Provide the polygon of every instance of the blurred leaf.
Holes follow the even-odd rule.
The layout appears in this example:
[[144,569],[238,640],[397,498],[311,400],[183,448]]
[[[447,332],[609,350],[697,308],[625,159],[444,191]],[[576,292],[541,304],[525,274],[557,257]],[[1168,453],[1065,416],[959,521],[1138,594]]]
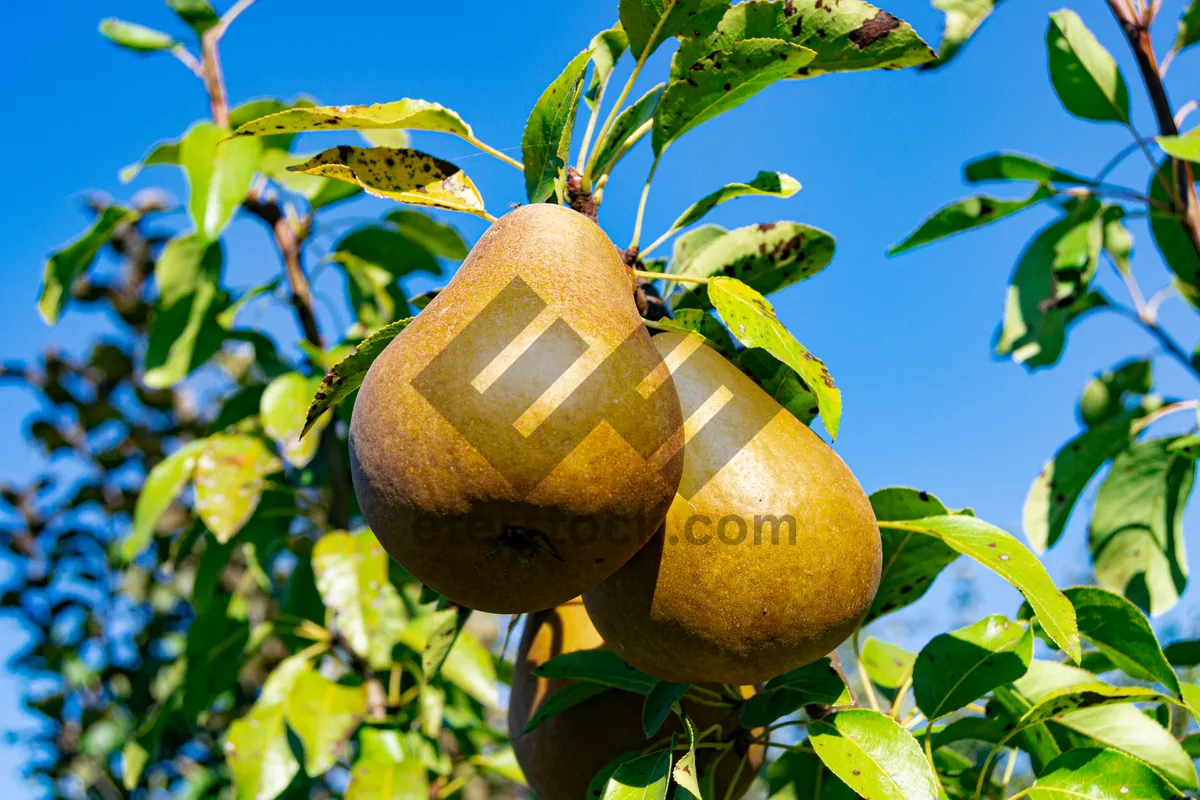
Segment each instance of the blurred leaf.
[[270,800],[280,795],[301,769],[288,744],[284,720],[284,711],[282,705],[255,705],[247,715],[232,722],[229,727],[224,748],[233,780],[236,800]]
[[1147,194],[1156,205],[1171,210],[1167,212],[1155,210],[1149,220],[1153,239],[1168,267],[1184,285],[1181,289],[1185,296],[1195,296],[1200,289],[1200,256],[1195,248],[1173,200],[1175,181],[1174,160],[1166,158],[1150,180]]
[[1164,653],[1170,663],[1176,666],[1191,667],[1200,665],[1200,639],[1173,642],[1164,648]]
[[421,652],[422,680],[428,683],[441,671],[464,626],[471,616],[472,610],[455,606],[437,609],[431,614],[432,626]]
[[995,346],[995,353],[1002,356],[1009,355],[1013,360],[1030,368],[1051,365],[1060,358],[1065,342],[1066,311],[1061,304],[1070,297],[1070,289],[1063,293],[1058,286],[1054,268],[1058,243],[1072,227],[1071,218],[1064,217],[1042,229],[1023,252],[1008,286],[1003,321]]
[[[670,264],[669,273],[705,278],[721,275],[736,279],[763,295],[773,293],[808,278],[824,269],[834,257],[835,243],[833,237],[823,230],[793,222],[755,224],[732,230],[710,241],[682,266],[683,272],[678,272],[675,264]],[[675,308],[710,307],[710,300],[705,286],[699,285],[689,290],[673,302]]]
[[[889,528],[881,523],[880,530],[883,548],[883,565],[878,590],[863,624],[910,605],[925,594],[941,571],[960,557],[958,552],[937,538]],[[929,493],[902,487],[894,487],[876,491],[869,497],[878,522],[912,520],[930,516],[940,516],[950,513],[942,502]]]
[[1180,136],[1161,136],[1156,139],[1158,143],[1166,153],[1178,159],[1195,163],[1200,163],[1200,132],[1193,130],[1186,135]]
[[675,796],[682,800],[686,800],[685,792],[696,800],[702,800],[702,791],[699,784],[699,770],[696,758],[696,725],[690,718],[685,716],[682,721],[687,733],[688,747],[687,752],[680,756],[676,761],[672,769],[672,778],[676,786]]
[[388,577],[389,557],[370,530],[364,529],[354,534],[338,531],[327,533],[319,539],[313,548],[312,561],[317,587],[324,605],[333,612],[333,623],[352,649],[377,669],[386,668],[391,662],[392,647],[397,642],[398,630],[407,622],[401,598]]
[[166,0],[167,5],[187,24],[198,34],[202,34],[219,23],[219,17],[208,0]]
[[936,516],[902,522],[882,522],[880,526],[921,533],[937,537],[954,549],[978,562],[999,575],[1020,591],[1030,603],[1047,633],[1073,659],[1078,661],[1081,651],[1074,610],[1067,598],[1056,587],[1037,558],[1008,533],[988,523],[970,516]]
[[858,794],[876,800],[911,800],[937,797],[936,781],[930,766],[913,736],[895,721],[881,713],[865,709],[847,709],[809,723],[809,742],[826,767]]
[[1050,77],[1060,100],[1068,112],[1087,120],[1128,122],[1130,118],[1128,91],[1124,78],[1112,57],[1098,41],[1075,12],[1067,9],[1051,13],[1046,39]]
[[661,728],[675,706],[690,689],[690,685],[660,681],[648,692],[643,708],[643,728],[647,738],[655,736]]
[[761,171],[748,183],[730,183],[707,195],[692,205],[680,215],[672,225],[668,233],[680,230],[698,221],[718,205],[738,197],[749,195],[760,195],[787,198],[792,196],[801,189],[800,183],[785,173]]
[[203,451],[198,457],[194,473],[195,511],[221,543],[229,541],[251,517],[260,501],[266,476],[282,469],[282,464],[276,456],[268,450],[261,440],[253,436],[221,434],[209,438]]
[[183,683],[182,706],[185,717],[193,724],[205,712],[212,708],[219,698],[233,686],[244,662],[246,646],[250,638],[250,628],[246,619],[237,617],[235,607],[240,599],[221,591],[203,610],[187,629],[186,648],[186,672]]
[[474,214],[480,216],[486,215],[482,198],[471,180],[457,166],[417,150],[381,147],[368,148],[341,146],[324,151],[302,164],[289,167],[290,171],[323,176],[357,184],[374,196],[406,203]]
[[1080,417],[1087,426],[1093,427],[1111,420],[1127,410],[1126,405],[1127,396],[1144,396],[1153,390],[1152,362],[1147,359],[1129,360],[1099,374],[1086,385],[1079,404]]
[[578,106],[584,73],[591,57],[591,50],[585,50],[574,57],[537,100],[526,122],[522,136],[522,150],[526,191],[529,202],[536,203],[545,201],[555,189],[556,182],[563,180],[569,157],[574,121]]
[[777,39],[744,39],[734,43],[727,51],[714,51],[701,56],[688,68],[686,77],[672,81],[665,91],[654,117],[652,133],[652,144],[655,157],[660,156],[668,145],[696,126],[738,106],[773,83],[793,73],[813,60],[816,54],[807,48]]
[[938,49],[937,60],[926,65],[931,68],[941,66],[951,61],[991,14],[999,0],[933,0],[933,6],[945,13],[945,21],[942,39]]
[[841,414],[841,395],[823,362],[804,348],[778,320],[770,303],[758,291],[730,277],[713,277],[708,285],[710,298],[717,311],[735,337],[748,347],[761,347],[794,370],[815,394],[823,423],[831,438],[837,438]]
[[109,242],[120,225],[137,218],[137,212],[120,206],[110,205],[104,208],[90,228],[79,237],[50,256],[45,266],[38,308],[43,320],[52,325],[56,322],[67,304],[73,284],[91,266],[99,252]]
[[585,681],[644,695],[648,694],[657,684],[657,680],[630,667],[615,653],[609,650],[594,649],[570,652],[555,656],[534,670],[536,676],[558,680]]
[[153,146],[140,161],[130,164],[122,168],[118,174],[119,180],[123,183],[128,183],[135,179],[144,167],[155,165],[169,165],[178,166],[180,162],[180,145],[178,141],[163,141]]
[[315,456],[320,443],[320,432],[330,420],[330,415],[326,414],[316,420],[311,430],[311,435],[301,439],[300,435],[305,426],[305,414],[322,380],[319,376],[308,377],[296,371],[279,376],[270,382],[263,393],[260,402],[260,416],[264,433],[279,443],[285,460],[292,466],[298,468],[306,466]]
[[138,24],[111,17],[101,21],[99,28],[101,34],[120,46],[138,52],[146,53],[172,49],[179,43],[169,34]]
[[1124,595],[1154,617],[1174,607],[1187,582],[1183,511],[1194,483],[1195,461],[1170,450],[1171,438],[1160,438],[1137,443],[1115,456],[1111,470],[1098,490],[1089,533],[1089,542],[1097,580],[1105,588]]
[[760,691],[748,699],[742,709],[742,720],[745,727],[754,728],[765,726],[809,704],[835,705],[846,690],[846,686],[827,656],[807,665],[790,671],[767,682]]
[[223,258],[220,243],[211,241],[201,234],[195,232],[174,237],[168,241],[154,268],[159,294],[151,321],[145,359],[145,383],[152,388],[168,388],[178,383],[215,355],[227,335],[217,319],[227,298],[219,287]]
[[896,645],[884,642],[870,635],[863,643],[861,649],[860,660],[872,682],[882,688],[895,692],[912,676],[913,668],[917,655]]
[[486,770],[502,776],[523,786],[527,785],[526,780],[518,763],[511,745],[509,745],[497,750],[470,757],[470,763],[482,767]]
[[[646,57],[672,36],[707,36],[713,32],[729,5],[729,0],[619,0],[619,16],[622,27],[627,33],[630,52],[636,59]],[[651,41],[657,26],[657,36]]]
[[1029,800],[1062,800],[1082,796],[1099,800],[1124,800],[1131,797],[1146,798],[1168,798],[1178,796],[1174,788],[1144,763],[1116,750],[1080,749],[1065,753],[1050,763],[1028,791]]
[[440,222],[425,213],[407,209],[394,209],[384,218],[403,235],[415,242],[419,243],[436,256],[460,261],[467,256],[469,249],[462,237],[452,226]]
[[1200,41],[1200,0],[1191,0],[1181,15],[1177,35],[1173,48],[1178,52]]
[[536,711],[525,726],[523,733],[528,733],[546,721],[581,703],[606,691],[608,687],[599,683],[583,682],[569,684],[545,699],[538,707]]
[[262,147],[261,142],[254,140],[226,140],[227,131],[211,123],[203,122],[191,128],[180,143],[179,158],[187,176],[190,189],[188,208],[196,230],[210,241],[215,241],[245,199],[258,168]]
[[338,404],[360,386],[372,362],[413,319],[409,318],[391,323],[381,328],[359,343],[353,352],[331,369],[322,381],[307,414],[304,430],[305,435],[318,418],[327,410]]
[[934,53],[906,22],[861,0],[845,0],[832,4],[817,0],[785,0],[781,2],[738,3],[727,10],[715,32],[704,38],[684,39],[672,63],[671,78],[684,79],[689,68],[703,56],[716,51],[731,52],[739,41],[755,38],[772,38],[807,47],[815,51],[815,58],[788,77],[803,78],[833,72],[873,69],[897,69],[926,63],[934,59]]
[[[352,256],[365,264],[375,266],[387,272],[392,278],[405,276],[414,272],[421,271],[440,276],[444,271],[435,251],[424,241],[392,227],[367,226],[353,230],[338,241],[330,258],[342,264],[347,263],[343,256]],[[421,216],[420,212],[407,211]]]
[[1064,591],[1075,608],[1081,636],[1096,647],[1109,658],[1113,665],[1132,677],[1161,684],[1178,697],[1181,692],[1179,681],[1148,620],[1134,604],[1119,595],[1097,587],[1073,587]]
[[129,562],[142,552],[149,543],[159,520],[184,489],[191,477],[199,455],[208,443],[203,439],[187,443],[161,461],[147,473],[138,495],[130,533],[121,543],[122,558]]
[[858,800],[859,796],[828,770],[814,752],[799,750],[786,750],[768,765],[769,800]]
[[497,675],[493,658],[486,648],[476,637],[467,631],[462,631],[454,642],[442,666],[441,672],[444,677],[479,702],[490,708],[498,708]]
[[1021,211],[1053,195],[1046,187],[1040,185],[1025,199],[1009,200],[983,195],[969,197],[941,208],[923,222],[918,229],[888,251],[888,255],[894,255],[949,236],[986,225]]
[[1043,552],[1057,543],[1063,533],[1075,503],[1093,476],[1105,462],[1127,448],[1131,442],[1132,415],[1126,415],[1087,430],[1062,446],[1051,461],[1046,464],[1031,486],[1025,501],[1023,513],[1023,526],[1025,534],[1035,552]]
[[363,746],[352,767],[345,796],[347,800],[423,800],[429,796],[429,786],[425,768],[420,761],[405,754],[402,749],[383,741],[392,731],[383,732],[370,728],[364,728],[362,732]]
[[[1094,180],[1070,172],[1064,171],[1036,159],[1016,153],[996,153],[967,163],[964,168],[964,178],[971,183],[979,182],[1009,180],[1028,180],[1043,183],[1054,183],[1085,186],[1096,185]],[[984,3],[992,0],[979,0]]]
[[309,670],[297,677],[283,704],[284,714],[287,723],[303,744],[305,757],[304,764],[305,774],[313,777],[323,774],[336,764],[337,758],[366,712],[367,702],[367,690],[365,684],[354,687],[342,686],[324,677],[318,672]]
[[1026,673],[1033,655],[1033,636],[1031,630],[998,615],[993,615],[965,628],[935,636],[919,653],[913,669],[913,691],[917,705],[931,722],[958,710],[999,686],[1012,682]]
[[670,749],[664,749],[624,762],[617,767],[609,779],[600,800],[666,800],[672,764],[672,753]]
[[1134,241],[1132,235],[1122,222],[1126,211],[1120,206],[1106,206],[1103,211],[1104,229],[1103,241],[1105,250],[1118,270],[1123,273],[1129,273],[1129,261],[1132,253]]
[[592,159],[594,176],[604,174],[613,168],[630,142],[633,136],[642,126],[651,121],[660,103],[666,87],[666,83],[660,83],[650,89],[634,103],[625,109],[618,115],[603,141],[598,142]]

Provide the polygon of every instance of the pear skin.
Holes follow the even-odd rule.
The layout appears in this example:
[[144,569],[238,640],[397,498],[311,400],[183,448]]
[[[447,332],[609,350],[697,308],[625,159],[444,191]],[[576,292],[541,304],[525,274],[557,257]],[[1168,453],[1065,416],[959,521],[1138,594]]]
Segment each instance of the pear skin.
[[682,429],[678,398],[666,368],[636,312],[631,274],[606,235],[589,218],[561,206],[537,204],[511,211],[484,233],[447,287],[389,345],[370,367],[354,405],[349,437],[353,483],[364,516],[388,553],[416,578],[460,605],[492,613],[521,613],[550,608],[592,587],[628,560],[660,527],[682,474]]
[[[867,496],[850,470],[831,448],[716,351],[702,344],[672,372],[686,417],[710,399],[714,387],[726,387],[732,399],[685,443],[683,485],[695,494],[676,497],[662,531],[625,566],[583,596],[591,619],[609,646],[631,665],[661,680],[684,683],[756,684],[809,663],[831,652],[855,630],[871,606],[880,579],[882,551],[878,526]],[[665,357],[688,339],[683,334],[665,333],[652,339]]]
[[[572,682],[535,677],[533,670],[553,657],[565,653],[605,647],[604,642],[588,618],[581,600],[577,599],[559,607],[527,616],[516,660],[508,716],[513,749],[529,785],[540,800],[582,800],[593,777],[603,767],[624,753],[643,750],[675,734],[685,735],[677,716],[671,715],[653,738],[646,739],[641,718],[645,697],[611,688],[548,720],[526,734],[524,728],[542,703]],[[760,745],[746,745],[743,737],[717,765],[715,798],[723,798],[737,771],[739,756],[750,753],[731,798],[739,798],[747,791],[762,764],[766,750]],[[702,730],[724,722],[732,710],[684,701],[683,710]],[[708,770],[713,749],[697,750],[701,775]],[[754,687],[742,687],[743,697],[754,693]]]

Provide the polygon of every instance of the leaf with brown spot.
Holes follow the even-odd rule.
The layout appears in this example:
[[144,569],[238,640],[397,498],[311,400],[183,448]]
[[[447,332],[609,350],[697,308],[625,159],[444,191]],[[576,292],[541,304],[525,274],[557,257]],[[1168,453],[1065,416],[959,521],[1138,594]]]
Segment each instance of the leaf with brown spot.
[[582,90],[583,77],[591,57],[591,50],[584,50],[571,60],[560,75],[546,88],[537,101],[527,120],[522,136],[522,149],[527,197],[530,202],[543,202],[563,181],[572,138],[573,126]]
[[683,79],[690,67],[706,55],[715,51],[731,51],[738,42],[755,38],[777,39],[806,47],[815,52],[812,61],[787,77],[801,78],[836,72],[872,69],[899,69],[928,63],[935,58],[933,51],[908,24],[862,0],[780,0],[776,2],[737,3],[727,11],[712,35],[684,40],[672,63],[671,74],[672,79]]
[[474,136],[471,127],[455,112],[439,104],[419,99],[406,98],[382,104],[294,108],[263,116],[243,124],[234,131],[234,136],[255,136],[318,131],[347,130],[365,131],[376,130],[423,130],[448,133],[472,142]]
[[305,436],[325,411],[338,404],[360,386],[371,364],[396,337],[415,318],[408,318],[385,325],[358,344],[354,351],[331,369],[323,379],[308,410],[304,427],[301,436]]
[[1138,702],[1170,703],[1185,707],[1181,702],[1169,696],[1147,688],[1135,686],[1118,687],[1099,682],[1087,684],[1079,684],[1065,687],[1049,693],[1032,706],[1018,721],[1018,727],[1023,728],[1043,722],[1068,712],[1097,706]]
[[709,285],[709,293],[712,303],[735,337],[748,347],[760,347],[773,355],[796,372],[816,397],[820,415],[831,438],[836,438],[841,417],[841,394],[824,364],[799,343],[777,318],[771,305],[761,294],[740,281],[726,277],[713,277]]
[[718,205],[740,196],[755,195],[789,198],[801,189],[801,184],[789,175],[779,172],[760,171],[752,180],[746,183],[732,183],[726,185],[697,201],[681,214],[665,235],[668,236],[698,221]]
[[323,151],[302,164],[288,167],[289,171],[332,178],[359,185],[371,195],[400,202],[468,213],[488,218],[482,198],[470,178],[455,165],[417,150],[405,148],[339,146]]
[[997,198],[986,195],[977,195],[954,202],[938,210],[921,223],[918,229],[888,251],[888,255],[895,255],[940,239],[989,224],[1021,211],[1053,196],[1045,186],[1039,185],[1037,189],[1026,198],[1014,200]]
[[[730,0],[619,0],[619,16],[622,26],[627,33],[631,54],[637,59],[648,49],[651,53],[672,36],[706,36],[712,33],[728,6]],[[655,27],[659,28],[657,37],[651,41]]]

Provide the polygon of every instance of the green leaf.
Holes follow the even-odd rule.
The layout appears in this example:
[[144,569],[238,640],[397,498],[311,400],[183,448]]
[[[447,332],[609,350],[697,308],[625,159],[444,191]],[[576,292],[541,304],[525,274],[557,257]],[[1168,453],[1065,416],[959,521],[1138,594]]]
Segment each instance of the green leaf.
[[870,635],[863,643],[860,655],[860,661],[874,684],[893,693],[901,687],[912,675],[914,665],[917,655],[896,645],[884,642]]
[[187,177],[190,189],[188,207],[195,229],[209,241],[215,241],[245,199],[258,168],[262,149],[261,142],[254,140],[226,140],[227,131],[211,123],[203,122],[191,128],[180,143],[179,158]]
[[198,232],[174,237],[168,241],[154,268],[159,294],[151,321],[145,360],[145,383],[152,388],[160,389],[174,386],[215,355],[227,335],[217,319],[227,298],[219,288],[222,266],[222,252],[219,242],[212,242]]
[[628,48],[629,44],[628,36],[619,22],[611,28],[596,35],[589,44],[593,73],[589,86],[584,96],[590,106],[594,105],[601,97],[607,86],[614,66]]
[[[763,349],[757,348],[745,348],[733,356],[727,355],[767,393],[804,424],[809,426],[819,413],[815,395],[791,368]],[[691,309],[682,309],[676,312],[676,320],[687,314],[704,313]],[[721,330],[727,338],[729,333],[721,326]]]
[[902,522],[881,521],[881,527],[897,528],[938,537],[949,546],[995,572],[1020,591],[1030,603],[1047,633],[1074,661],[1079,659],[1081,651],[1074,610],[1064,594],[1056,588],[1040,562],[1011,535],[991,524],[970,516],[937,516]]
[[1107,422],[1126,410],[1126,396],[1144,396],[1153,390],[1152,363],[1147,359],[1138,359],[1125,362],[1096,376],[1085,387],[1079,405],[1079,414],[1083,422],[1091,428]]
[[672,256],[665,271],[684,275],[689,268],[690,261],[710,243],[717,239],[726,235],[727,231],[722,227],[715,225],[702,225],[691,230],[678,237],[674,242]]
[[[669,273],[705,278],[721,275],[736,279],[763,295],[771,294],[812,276],[824,269],[834,257],[835,239],[823,230],[793,222],[778,222],[750,225],[730,231],[712,240],[683,264],[681,273],[675,263],[670,264]],[[682,295],[672,303],[675,308],[710,307],[709,294],[705,286],[700,285]]]
[[159,520],[181,493],[191,478],[199,455],[206,446],[206,440],[195,440],[184,445],[161,461],[148,472],[141,486],[134,511],[131,532],[121,545],[122,560],[130,561],[142,552],[150,542]]
[[1035,552],[1043,552],[1054,545],[1061,538],[1074,505],[1092,477],[1105,462],[1128,447],[1131,441],[1132,417],[1126,416],[1090,429],[1064,444],[1042,470],[1031,486],[1026,498],[1023,511],[1023,528],[1026,536]]
[[954,58],[960,50],[992,13],[998,0],[934,0],[933,6],[945,14],[944,29],[936,61],[927,65],[932,68],[944,65]]
[[826,767],[858,794],[876,800],[914,800],[937,797],[935,777],[916,740],[894,720],[878,712],[865,709],[848,709],[809,724],[809,742]]
[[742,720],[745,727],[754,728],[765,726],[805,705],[814,703],[830,705],[836,704],[847,689],[830,659],[826,657],[772,679],[766,683],[760,691],[747,700],[742,709]]
[[888,251],[888,255],[895,255],[958,233],[987,225],[1028,208],[1051,196],[1050,190],[1043,186],[1039,186],[1033,193],[1024,199],[1008,200],[985,195],[972,196],[943,207],[930,216],[911,234]]
[[534,671],[537,676],[557,680],[585,681],[644,695],[648,694],[659,682],[629,666],[615,653],[609,650],[596,649],[575,651],[555,656]]
[[735,337],[748,347],[760,347],[773,355],[796,372],[815,395],[821,418],[832,439],[837,437],[841,414],[841,395],[826,366],[798,342],[778,320],[770,303],[758,292],[738,280],[727,277],[713,277],[708,285],[710,300]]
[[751,181],[744,183],[730,183],[707,195],[692,205],[680,215],[672,225],[667,234],[680,230],[698,221],[718,205],[738,197],[750,195],[760,195],[787,198],[792,196],[801,189],[800,183],[786,173],[761,171]]
[[463,260],[470,250],[462,237],[452,226],[440,222],[423,212],[407,209],[395,209],[388,213],[385,218],[399,233],[412,241],[420,244],[429,252],[439,257],[456,260]]
[[1035,724],[1049,720],[1067,712],[1116,704],[1143,702],[1163,702],[1171,699],[1156,691],[1136,686],[1116,687],[1098,682],[1092,683],[1071,685],[1051,691],[1037,701],[1018,721],[1018,725],[1022,727]]
[[401,598],[388,577],[389,557],[370,530],[365,529],[354,534],[339,531],[324,534],[312,549],[312,563],[317,587],[324,605],[333,613],[333,624],[353,650],[377,669],[383,669],[391,663],[392,648],[397,640],[399,629],[407,622]]
[[167,5],[187,24],[198,34],[200,35],[218,24],[219,17],[208,0],[166,0]]
[[149,760],[149,752],[135,740],[125,741],[122,751],[122,784],[126,790],[132,792],[139,784],[142,773]]
[[[712,33],[729,6],[729,0],[619,0],[619,16],[621,24],[627,34],[631,53],[636,59],[646,57],[669,38],[676,36],[706,36]],[[651,42],[656,26],[658,30],[657,36]]]
[[258,118],[242,125],[235,130],[234,136],[254,136],[334,130],[422,130],[449,133],[474,143],[474,135],[470,126],[455,112],[439,104],[417,99],[405,98],[400,100],[382,104],[294,108]]
[[221,591],[202,607],[198,600],[195,605],[198,616],[187,629],[184,652],[186,667],[182,689],[182,709],[188,722],[194,723],[217,702],[234,684],[246,657],[246,647],[251,635],[247,619],[238,618],[237,606],[241,599]]
[[1049,764],[1028,791],[1030,800],[1072,800],[1079,797],[1086,797],[1095,800],[1126,800],[1130,798],[1175,798],[1179,796],[1172,786],[1145,764],[1130,756],[1113,749],[1080,749],[1064,753]]
[[1001,685],[1012,682],[1025,674],[1032,659],[1033,647],[1032,630],[994,614],[968,627],[934,637],[919,653],[913,671],[913,687],[916,703],[929,720],[934,720],[959,709]]
[[304,429],[305,435],[319,417],[359,388],[371,364],[413,319],[408,318],[385,325],[358,344],[354,351],[330,370],[323,379],[308,411]]
[[1177,159],[1200,164],[1200,132],[1193,130],[1186,135],[1180,136],[1159,136],[1157,142],[1166,153]]
[[1046,39],[1050,77],[1058,97],[1068,112],[1088,120],[1126,122],[1130,119],[1128,91],[1124,78],[1109,52],[1101,45],[1075,12],[1069,9],[1063,9],[1051,14]]
[[525,727],[523,733],[528,733],[546,721],[581,703],[606,691],[609,687],[598,683],[580,682],[567,685],[547,698],[539,706]]
[[271,800],[283,792],[301,769],[291,750],[287,739],[283,705],[256,706],[248,714],[230,724],[226,737],[224,748],[232,777],[237,800]]
[[611,170],[631,143],[633,137],[641,128],[652,120],[666,88],[666,83],[660,83],[652,88],[634,103],[622,111],[614,121],[603,141],[598,143],[593,158],[593,175],[601,175]]
[[285,719],[303,745],[305,758],[304,764],[305,774],[313,777],[323,774],[335,765],[339,754],[365,714],[367,706],[367,690],[365,684],[354,687],[342,686],[322,676],[319,672],[310,670],[297,677],[283,705]]
[[322,176],[357,184],[371,195],[400,202],[468,213],[487,218],[483,200],[473,183],[459,167],[415,149],[380,147],[365,148],[344,145],[323,151],[302,164],[289,167],[290,171]]
[[65,308],[73,285],[80,276],[89,269],[101,249],[110,242],[114,234],[122,224],[137,219],[137,212],[120,206],[109,205],[102,210],[94,223],[81,236],[52,254],[46,263],[38,305],[38,309],[44,321],[53,326]]
[[180,162],[180,145],[178,141],[163,141],[154,145],[141,160],[123,167],[118,174],[119,180],[123,183],[128,183],[135,179],[144,167],[156,165],[169,165],[178,166]]
[[1094,180],[1065,171],[1030,157],[1014,153],[996,153],[967,163],[964,168],[964,177],[970,183],[1006,180],[1028,180],[1043,183],[1054,183],[1085,186],[1095,186]]
[[1200,257],[1179,214],[1176,203],[1172,200],[1176,178],[1173,159],[1166,158],[1150,180],[1147,194],[1156,205],[1171,210],[1167,212],[1156,211],[1150,217],[1151,234],[1154,241],[1168,267],[1184,285],[1181,289],[1185,297],[1195,297],[1200,291]]
[[502,776],[523,786],[528,785],[516,758],[512,746],[510,745],[496,750],[469,758],[471,764],[479,766],[496,774]]
[[858,800],[859,796],[828,770],[815,753],[805,750],[787,750],[768,764],[768,792],[770,800]]
[[472,610],[454,606],[437,609],[429,617],[431,627],[422,649],[422,679],[428,683],[439,673],[470,616]]
[[926,63],[934,59],[934,53],[906,22],[861,0],[844,0],[831,4],[822,0],[778,0],[774,2],[738,3],[727,10],[717,29],[711,36],[684,40],[672,63],[671,75],[672,79],[683,79],[691,66],[703,56],[716,51],[730,52],[739,41],[754,38],[772,38],[811,48],[816,54],[813,60],[788,77],[805,78],[827,73],[871,69],[897,69]]
[[445,659],[441,671],[445,678],[482,704],[490,708],[498,707],[497,676],[494,659],[478,638],[467,631],[461,631]]
[[1178,697],[1181,691],[1179,681],[1148,620],[1134,604],[1119,595],[1097,587],[1074,587],[1064,592],[1075,608],[1081,636],[1107,656],[1114,666],[1134,678],[1160,683]]
[[[890,528],[881,524],[880,530],[883,548],[883,563],[879,588],[863,624],[910,605],[925,594],[942,571],[959,557],[959,553],[938,538]],[[929,493],[903,487],[894,487],[877,491],[869,497],[879,522],[912,520],[930,516],[940,516],[950,513],[942,502]]]
[[624,762],[616,768],[605,787],[601,800],[666,800],[672,764],[672,753],[668,748]]
[[[271,148],[264,151],[260,164],[262,173],[287,191],[302,196],[308,201],[310,210],[314,211],[360,194],[363,190],[355,183],[349,183],[330,178],[290,171],[292,167],[303,164],[312,158],[312,154],[295,154],[282,149]],[[269,141],[270,137],[264,137],[264,141]]]
[[1176,666],[1191,667],[1200,665],[1200,639],[1173,642],[1164,648],[1164,653],[1170,663]]
[[690,684],[682,684],[660,681],[647,694],[643,709],[643,726],[646,737],[650,738],[656,735],[675,706],[680,701],[690,688]]
[[364,728],[361,734],[362,744],[359,755],[352,767],[345,796],[347,800],[412,800],[429,797],[429,787],[426,771],[420,760],[407,755],[398,744],[398,739],[392,731],[380,731],[370,728]]
[[[682,333],[699,335],[712,347],[731,359],[737,355],[737,348],[729,333],[717,319],[707,312],[697,309],[683,309],[678,311],[673,319],[669,318],[653,321],[646,321],[647,326],[659,330],[673,331]],[[775,364],[780,365],[777,360],[759,349],[753,352],[762,353]],[[792,371],[784,367],[789,373]]]
[[1192,0],[1181,15],[1176,39],[1173,47],[1175,51],[1180,51],[1200,41],[1200,0]]
[[778,39],[756,39],[739,40],[727,51],[713,51],[699,58],[688,70],[686,77],[669,83],[655,114],[652,131],[652,145],[655,156],[659,157],[668,145],[696,126],[738,106],[771,84],[793,73],[813,60],[816,54],[810,49]]
[[195,510],[208,529],[223,543],[229,542],[250,518],[260,501],[266,476],[282,469],[281,461],[255,436],[221,434],[206,439],[206,445],[198,457],[194,472]]
[[305,413],[321,382],[319,377],[309,377],[297,372],[290,372],[276,378],[265,388],[260,401],[260,416],[264,432],[279,443],[285,460],[293,467],[303,468],[315,457],[320,442],[319,433],[331,419],[327,413],[315,422],[311,435],[301,440],[300,436],[305,424]]
[[522,149],[527,197],[530,202],[543,202],[554,192],[556,183],[564,179],[570,150],[574,121],[579,101],[584,73],[591,57],[591,50],[585,50],[574,57],[560,74],[544,91],[535,104],[527,120],[522,136]]
[[1089,543],[1098,583],[1105,588],[1124,595],[1153,616],[1162,614],[1174,606],[1187,583],[1187,564],[1183,526],[1183,512],[1194,482],[1195,461],[1170,449],[1173,438],[1160,438],[1137,443],[1115,456],[1111,470],[1098,490],[1089,533]]
[[169,50],[177,46],[178,42],[169,34],[138,24],[111,17],[102,20],[99,26],[100,33],[118,45],[127,49],[143,53]]

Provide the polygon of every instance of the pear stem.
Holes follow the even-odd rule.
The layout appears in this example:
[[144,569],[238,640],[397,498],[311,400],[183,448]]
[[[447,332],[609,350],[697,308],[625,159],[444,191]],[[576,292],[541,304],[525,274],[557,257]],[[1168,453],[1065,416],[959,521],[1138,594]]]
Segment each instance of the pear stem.
[[524,171],[523,164],[504,153],[490,146],[478,139],[473,137],[464,137],[466,141],[484,152],[489,154],[509,164],[519,170]]
[[635,276],[651,280],[663,280],[684,283],[706,285],[710,283],[710,279],[697,277],[653,272],[642,270],[632,270]]

